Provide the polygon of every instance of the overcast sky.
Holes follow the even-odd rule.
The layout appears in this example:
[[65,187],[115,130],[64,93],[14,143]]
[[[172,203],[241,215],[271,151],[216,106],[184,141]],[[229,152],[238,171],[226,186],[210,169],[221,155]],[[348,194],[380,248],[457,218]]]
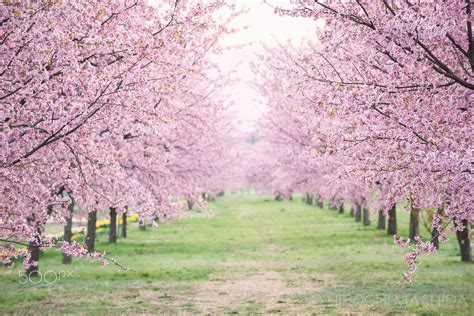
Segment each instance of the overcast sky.
[[[242,48],[228,50],[218,57],[218,61],[223,70],[237,69],[238,83],[228,88],[232,99],[235,103],[235,111],[239,129],[248,131],[253,129],[255,123],[264,108],[262,101],[248,83],[254,78],[248,63],[255,59],[254,53],[262,48],[262,43],[268,46],[273,46],[290,41],[295,45],[299,45],[302,41],[315,39],[316,23],[310,19],[305,18],[282,17],[275,14],[272,7],[261,0],[235,0],[238,9],[245,9],[249,11],[241,15],[233,22],[232,26],[243,29],[234,34],[227,36],[224,40],[224,44],[230,46],[248,44]],[[266,0],[273,5],[288,6],[291,0]]]

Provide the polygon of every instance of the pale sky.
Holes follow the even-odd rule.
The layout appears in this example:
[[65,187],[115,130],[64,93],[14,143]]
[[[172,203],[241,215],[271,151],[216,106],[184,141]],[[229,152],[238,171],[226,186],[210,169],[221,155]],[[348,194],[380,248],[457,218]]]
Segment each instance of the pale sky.
[[[236,28],[246,28],[224,38],[224,44],[230,46],[248,44],[242,48],[231,49],[218,56],[218,62],[223,70],[236,69],[239,82],[228,88],[232,100],[235,104],[236,119],[238,128],[245,131],[253,130],[254,124],[264,109],[264,105],[258,95],[248,84],[254,78],[249,66],[251,60],[256,60],[254,53],[262,49],[261,42],[267,46],[276,46],[280,43],[285,43],[290,40],[293,45],[298,45],[307,40],[316,41],[316,21],[306,18],[283,17],[275,14],[273,8],[261,0],[235,0],[238,9],[248,9],[247,13],[240,15],[231,25]],[[266,0],[272,5],[286,7],[290,5],[290,0]]]

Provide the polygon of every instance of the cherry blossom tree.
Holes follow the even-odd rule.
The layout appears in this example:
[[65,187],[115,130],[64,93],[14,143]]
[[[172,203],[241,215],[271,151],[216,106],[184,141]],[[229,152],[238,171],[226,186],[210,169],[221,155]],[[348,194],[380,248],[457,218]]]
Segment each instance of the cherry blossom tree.
[[[289,175],[277,185],[316,194],[330,200],[336,192],[344,200],[348,198],[353,202],[394,213],[394,206],[397,201],[409,199],[413,211],[423,208],[442,208],[443,227],[438,213],[432,222],[438,233],[433,237],[445,241],[446,236],[443,230],[448,223],[456,231],[463,261],[471,261],[469,227],[474,221],[472,176],[472,144],[471,140],[474,52],[471,7],[471,1],[430,2],[382,1],[316,1],[298,0],[291,9],[275,8],[276,13],[318,20],[322,26],[317,30],[317,41],[300,50],[285,45],[270,52],[262,59],[263,69],[259,86],[271,108],[264,124],[264,137],[269,145],[269,169],[283,167]],[[412,268],[406,278],[414,271],[419,253],[432,253],[431,240],[425,241],[416,236],[414,249],[405,259]],[[294,185],[288,181],[301,178],[307,180],[305,188],[298,180]],[[357,189],[357,193],[346,189],[352,183]],[[276,153],[282,153],[281,159],[275,157]]]
[[[38,258],[29,258],[39,250],[54,246],[61,248],[66,254],[78,257],[104,258],[101,254],[90,252],[75,242],[57,242],[45,237],[44,226],[47,220],[63,221],[70,216],[62,191],[66,192],[96,218],[97,211],[113,209],[121,213],[132,205],[141,216],[149,216],[155,219],[169,218],[176,215],[176,208],[171,201],[208,189],[208,175],[220,172],[226,146],[224,139],[217,131],[227,122],[222,103],[213,99],[213,93],[223,81],[223,74],[217,74],[207,55],[219,52],[219,38],[230,31],[226,26],[234,13],[227,14],[228,18],[216,20],[214,13],[227,5],[220,1],[160,1],[151,5],[142,0],[128,2],[90,1],[58,2],[5,2],[1,4],[1,78],[0,145],[2,153],[0,169],[2,200],[0,204],[0,262],[10,262],[12,257],[26,256],[25,267],[35,266]],[[18,251],[14,246],[25,242],[29,244],[30,251]],[[205,150],[209,155],[201,159]]]

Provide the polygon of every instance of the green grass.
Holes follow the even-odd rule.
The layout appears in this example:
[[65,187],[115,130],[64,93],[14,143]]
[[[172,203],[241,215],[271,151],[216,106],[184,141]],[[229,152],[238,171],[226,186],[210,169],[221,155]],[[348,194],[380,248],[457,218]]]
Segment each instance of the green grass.
[[[117,245],[108,245],[106,235],[100,236],[96,247],[135,271],[124,272],[111,265],[104,268],[84,260],[74,260],[68,267],[61,264],[61,255],[52,249],[41,256],[40,271],[69,271],[73,274],[51,284],[20,284],[21,263],[17,263],[13,269],[0,267],[0,314],[19,313],[76,314],[167,313],[253,314],[257,313],[308,314],[314,313],[341,314],[473,314],[474,265],[461,263],[456,242],[452,235],[450,243],[442,244],[440,254],[421,257],[422,263],[410,285],[400,283],[405,266],[403,256],[405,251],[394,246],[393,239],[373,226],[364,227],[347,215],[306,205],[299,199],[289,202],[280,202],[253,195],[236,194],[221,198],[211,205],[212,214],[208,217],[204,212],[192,211],[192,217],[161,225],[155,230],[139,231],[135,223],[129,226],[127,239],[119,239]],[[407,235],[408,214],[398,212],[399,234]],[[419,229],[428,237],[424,227]]]

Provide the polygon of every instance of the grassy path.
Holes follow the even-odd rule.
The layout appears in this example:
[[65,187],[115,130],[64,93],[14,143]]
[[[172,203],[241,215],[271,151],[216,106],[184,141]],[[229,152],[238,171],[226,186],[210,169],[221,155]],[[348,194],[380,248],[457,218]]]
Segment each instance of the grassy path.
[[[72,274],[50,284],[20,284],[21,263],[13,269],[0,268],[0,313],[75,313],[79,314],[128,313],[177,313],[244,314],[267,313],[297,314],[324,313],[340,314],[349,313],[374,313],[473,314],[474,266],[460,263],[454,239],[443,245],[439,255],[421,258],[423,262],[411,285],[399,285],[404,268],[403,251],[394,246],[392,239],[372,226],[365,229],[346,214],[340,215],[328,210],[321,210],[297,200],[290,202],[279,202],[253,195],[232,195],[219,199],[211,205],[212,212],[210,216],[197,211],[191,212],[191,217],[162,225],[156,230],[139,231],[135,224],[129,227],[129,238],[119,240],[117,245],[108,245],[106,236],[99,237],[98,247],[136,272],[123,272],[110,265],[106,269],[79,259],[67,267],[60,264],[60,254],[50,250],[41,257],[41,272],[53,271],[58,274],[65,269]],[[400,233],[405,234],[408,226],[408,216],[399,212]],[[49,280],[54,279],[54,274],[49,272]]]

